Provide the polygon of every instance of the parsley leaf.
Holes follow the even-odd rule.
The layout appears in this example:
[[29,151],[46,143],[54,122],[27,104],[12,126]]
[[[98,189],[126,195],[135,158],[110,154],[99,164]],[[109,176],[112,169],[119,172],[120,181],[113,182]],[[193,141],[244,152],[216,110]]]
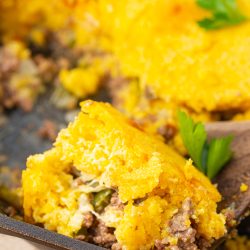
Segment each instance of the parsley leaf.
[[218,29],[222,28],[239,24],[246,20],[247,18],[243,15],[238,7],[236,0],[196,0],[197,4],[201,7],[212,12],[212,17],[210,18],[206,18],[202,20],[198,21],[199,26],[208,30]]
[[196,167],[211,179],[215,177],[225,164],[230,160],[232,156],[232,152],[230,147],[233,137],[229,136],[221,138],[215,138],[208,142],[207,138],[207,134],[205,130],[205,126],[201,122],[195,123],[185,112],[179,111],[178,114],[179,128],[182,139],[185,146]]
[[206,132],[204,126],[200,123],[194,124],[193,120],[189,117],[183,112],[178,112],[178,116],[180,127],[179,126],[181,137],[182,135],[183,142],[185,146],[192,158],[194,162],[200,171],[204,172],[204,166],[202,163],[202,154],[205,142],[206,142],[207,137]]
[[[226,136],[228,137],[216,139],[212,139],[209,145],[209,148],[207,160],[207,175],[210,179],[214,178],[226,163],[230,160],[232,156],[232,152],[230,148],[230,145],[234,137],[230,136]],[[215,169],[214,165],[215,166],[217,167]]]

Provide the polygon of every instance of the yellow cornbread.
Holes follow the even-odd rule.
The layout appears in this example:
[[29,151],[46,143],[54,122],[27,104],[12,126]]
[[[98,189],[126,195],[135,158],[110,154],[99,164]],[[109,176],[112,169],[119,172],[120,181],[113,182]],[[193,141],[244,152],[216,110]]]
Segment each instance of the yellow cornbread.
[[[0,9],[1,13],[0,18],[0,33],[3,32],[3,40],[7,41],[7,40],[15,38],[24,38],[30,35],[31,37],[34,35],[36,37],[41,35],[34,34],[33,31],[44,31],[47,29],[53,30],[57,30],[66,26],[68,21],[70,10],[67,6],[68,0],[51,0],[49,4],[44,4],[44,0],[0,0]],[[43,39],[37,39],[41,41]]]
[[242,183],[240,187],[240,191],[242,192],[246,192],[248,189],[248,185],[244,183]]
[[89,94],[93,94],[96,90],[98,85],[99,79],[97,72],[96,72],[92,70],[77,68],[70,70],[62,70],[60,73],[60,80],[62,84],[68,91],[72,92],[75,96],[80,97],[84,97]]
[[[185,200],[190,199],[193,208],[192,217],[187,219],[186,226],[191,226],[191,221],[196,225],[196,229],[200,236],[208,241],[222,237],[226,232],[224,215],[216,213],[216,204],[221,198],[217,190],[203,174],[193,167],[191,160],[187,161],[159,140],[135,127],[131,121],[126,118],[108,104],[91,101],[81,102],[81,111],[73,123],[69,124],[68,128],[62,130],[59,134],[53,148],[41,154],[28,157],[27,166],[22,178],[24,199],[24,211],[26,219],[34,223],[43,223],[46,229],[54,230],[65,235],[74,236],[82,226],[83,216],[86,211],[94,213],[97,218],[104,221],[107,226],[115,227],[115,235],[119,243],[126,249],[149,249],[154,246],[156,240],[168,239],[171,245],[178,241],[178,237],[171,235],[169,229],[170,220],[179,211]],[[124,209],[118,213],[113,213],[117,220],[105,219],[106,209],[101,215],[95,212],[91,203],[89,191],[73,184],[73,178],[70,172],[72,165],[82,173],[80,174],[98,182],[100,187],[111,188],[118,191],[119,197],[124,205]],[[143,198],[141,202],[136,202],[138,198]]]
[[[97,55],[97,57],[92,57],[90,60],[88,57],[81,59],[79,67],[74,68],[69,70],[65,69],[61,70],[59,76],[60,82],[64,88],[79,98],[83,98],[89,95],[93,94],[97,91],[102,79],[110,65],[111,65],[112,61],[108,56],[103,55],[100,59]],[[91,62],[87,62],[88,58]]]
[[0,105],[2,105],[9,109],[18,106],[27,111],[31,110],[36,99],[44,90],[44,86],[40,76],[38,66],[32,60],[31,51],[26,47],[25,43],[18,41],[10,41],[4,46],[0,47],[0,89],[3,88],[3,92],[0,98]]
[[[159,0],[155,1],[141,0],[101,0],[97,1],[81,0],[52,0],[48,6],[44,4],[44,0],[1,0],[0,5],[0,30],[3,34],[3,40],[7,42],[9,38],[36,38],[39,42],[43,40],[38,33],[50,30],[73,42],[74,46],[109,54],[116,63],[109,66],[106,70],[115,78],[117,74],[127,79],[136,79],[138,87],[134,88],[134,81],[115,93],[113,99],[119,99],[118,108],[134,119],[139,121],[147,131],[155,133],[158,129],[170,124],[176,126],[175,110],[181,107],[186,109],[193,117],[203,121],[221,119],[214,112],[243,112],[248,111],[250,107],[249,39],[250,21],[238,25],[214,31],[208,31],[200,27],[196,22],[212,14],[197,6],[196,0]],[[72,81],[69,85],[72,74],[64,74],[64,86],[75,95],[83,97],[87,94],[92,94],[97,88],[97,80],[86,76],[89,82],[83,81],[76,84]],[[250,16],[250,0],[237,0],[240,9],[246,16]],[[235,119],[240,119],[237,115]]]
[[250,241],[246,236],[242,236],[236,235],[238,236],[231,238],[233,239],[229,239],[226,241],[224,249],[227,250],[249,250],[250,248]]

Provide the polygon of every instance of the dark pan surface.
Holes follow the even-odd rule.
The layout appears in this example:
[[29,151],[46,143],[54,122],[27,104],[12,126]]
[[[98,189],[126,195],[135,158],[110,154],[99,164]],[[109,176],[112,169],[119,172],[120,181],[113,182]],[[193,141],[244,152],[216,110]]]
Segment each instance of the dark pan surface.
[[[45,120],[49,120],[55,123],[59,129],[66,127],[67,123],[65,119],[66,111],[57,109],[51,102],[51,94],[48,92],[39,98],[32,111],[28,113],[19,109],[15,109],[5,114],[5,122],[0,125],[0,156],[4,156],[0,162],[0,166],[6,166],[13,168],[25,169],[25,165],[27,157],[32,154],[41,153],[48,149],[52,146],[52,142],[47,139],[39,137],[37,132]],[[92,244],[77,240],[49,231],[39,227],[12,219],[4,215],[0,214],[0,233],[3,233],[27,239],[31,241],[57,249],[73,250],[84,249],[88,250],[103,249]],[[108,101],[109,99],[106,95],[106,91],[102,90],[97,95],[90,98],[100,101]]]
[[[6,160],[4,162],[0,162],[0,166],[6,165],[10,167],[17,167],[25,170],[25,165],[27,157],[32,154],[41,153],[50,148],[52,144],[52,142],[48,140],[41,138],[37,135],[37,131],[41,128],[42,124],[46,119],[51,121],[55,123],[59,129],[66,127],[67,123],[65,117],[67,111],[58,109],[51,102],[51,93],[47,93],[40,97],[34,107],[32,112],[25,112],[19,109],[15,109],[5,114],[6,122],[0,125],[0,155],[6,156]],[[110,99],[107,95],[107,91],[101,89],[96,95],[89,98],[98,101],[105,101],[109,103]]]
[[55,249],[66,250],[99,250],[103,249],[103,248],[81,241],[70,238],[44,229],[36,226],[19,221],[15,220],[4,215],[0,214],[0,233],[2,233],[30,240],[34,242],[39,243],[45,246],[51,247]]
[[48,140],[43,139],[38,136],[37,132],[46,118],[56,123],[61,126],[65,126],[64,112],[55,108],[49,101],[50,96],[46,95],[41,98],[35,106],[32,112],[27,113],[19,109],[11,110],[6,116],[6,122],[0,128],[0,154],[6,155],[6,160],[5,164],[10,167],[17,167],[25,170],[25,163],[28,156],[32,154],[40,153],[49,148],[52,143]]
[[[26,113],[19,109],[11,110],[6,116],[6,122],[0,124],[0,156],[4,156],[0,162],[0,166],[8,166],[11,168],[25,169],[26,158],[31,154],[40,153],[51,147],[52,142],[42,138],[37,135],[37,131],[41,128],[43,121],[47,119],[55,123],[59,129],[65,127],[67,123],[65,117],[67,111],[59,110],[50,102],[50,94],[48,93],[39,99],[32,112]],[[28,224],[23,222],[17,221],[6,216],[0,214],[0,233],[4,233],[23,238],[57,249],[73,250],[82,249],[92,250],[101,248],[91,244],[69,238],[33,225]],[[218,178],[219,186],[220,190],[227,199],[228,202],[231,203],[231,196],[227,197],[226,194],[231,194],[234,190],[239,191],[238,185],[233,185],[232,189],[222,184],[233,183],[230,181],[224,181],[224,172],[229,173],[228,179],[234,179],[235,175],[240,175],[242,172],[244,176],[249,176],[249,162],[244,161],[245,171],[242,167],[240,169],[235,166],[233,171],[227,167]],[[90,98],[99,101],[110,101],[104,90],[101,90],[98,95]],[[244,201],[244,205],[243,209],[236,208],[240,216],[245,210],[249,201],[250,196],[246,199],[245,193],[240,195]],[[242,233],[248,234],[249,230],[247,226],[245,226],[240,229]],[[245,224],[249,225],[249,220],[245,219]],[[236,150],[242,154],[243,150]],[[213,131],[211,128],[210,132],[213,136]],[[250,131],[248,131],[249,139],[250,137]],[[225,130],[224,124],[222,129]],[[216,131],[219,129],[216,126]],[[236,148],[239,149],[238,145]]]

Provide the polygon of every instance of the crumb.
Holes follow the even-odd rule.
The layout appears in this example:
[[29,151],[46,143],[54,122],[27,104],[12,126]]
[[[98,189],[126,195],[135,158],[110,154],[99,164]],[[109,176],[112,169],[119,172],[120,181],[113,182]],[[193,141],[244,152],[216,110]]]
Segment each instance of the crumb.
[[[22,43],[14,42],[0,47],[0,56],[1,60],[0,65],[0,105],[7,109],[11,109],[15,107],[19,107],[26,112],[30,112],[37,97],[44,90],[43,83],[39,76],[38,72],[38,68],[33,59],[30,55],[29,49],[25,47]],[[25,57],[20,57],[20,55],[16,53],[15,48],[16,46],[21,48],[23,53],[25,54]]]
[[8,206],[5,210],[5,213],[10,217],[14,217],[17,213],[16,209],[12,206]]
[[[0,126],[2,126],[6,125],[6,124],[8,120],[7,116],[0,114]],[[1,97],[0,96],[0,98],[1,98]]]
[[77,235],[75,238],[75,239],[83,241],[86,240],[86,236],[84,235]]
[[226,224],[228,228],[232,228],[235,227],[236,223],[235,217],[235,213],[234,209],[228,208],[223,210],[222,211],[222,212],[224,215],[226,219]]
[[3,154],[0,154],[0,163],[3,163],[7,161],[7,156]]
[[7,187],[9,189],[15,188],[19,188],[21,185],[21,169],[18,167],[14,167],[10,168],[9,166],[2,165],[0,168],[0,187],[3,186]]
[[248,185],[244,183],[241,183],[240,190],[242,192],[246,192],[248,189]]
[[94,221],[94,215],[93,217],[92,213],[88,212],[84,215],[84,225],[86,228],[90,228],[92,225]]
[[41,138],[45,139],[49,139],[50,141],[54,141],[57,135],[57,131],[56,124],[53,122],[49,120],[45,120],[42,125],[38,131],[38,134]]
[[55,62],[51,59],[46,58],[39,54],[34,59],[35,62],[37,66],[39,76],[43,79],[43,82],[50,83],[48,82],[52,82],[56,75],[58,70]]

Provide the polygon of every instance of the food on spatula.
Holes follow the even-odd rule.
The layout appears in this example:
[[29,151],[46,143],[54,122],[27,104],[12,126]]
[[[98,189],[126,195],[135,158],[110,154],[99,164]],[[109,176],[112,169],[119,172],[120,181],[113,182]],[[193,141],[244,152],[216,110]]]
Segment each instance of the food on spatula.
[[23,187],[25,219],[32,223],[43,224],[45,228],[66,235],[91,242],[112,249],[161,249],[178,247],[182,249],[207,249],[215,239],[219,239],[225,235],[226,231],[224,215],[216,211],[217,205],[221,197],[215,186],[200,172],[193,166],[191,160],[186,160],[179,155],[157,138],[144,132],[133,123],[113,108],[110,104],[91,101],[86,101],[81,104],[81,111],[75,121],[59,133],[53,148],[42,154],[30,156],[27,162],[27,168],[23,173],[22,181]]

